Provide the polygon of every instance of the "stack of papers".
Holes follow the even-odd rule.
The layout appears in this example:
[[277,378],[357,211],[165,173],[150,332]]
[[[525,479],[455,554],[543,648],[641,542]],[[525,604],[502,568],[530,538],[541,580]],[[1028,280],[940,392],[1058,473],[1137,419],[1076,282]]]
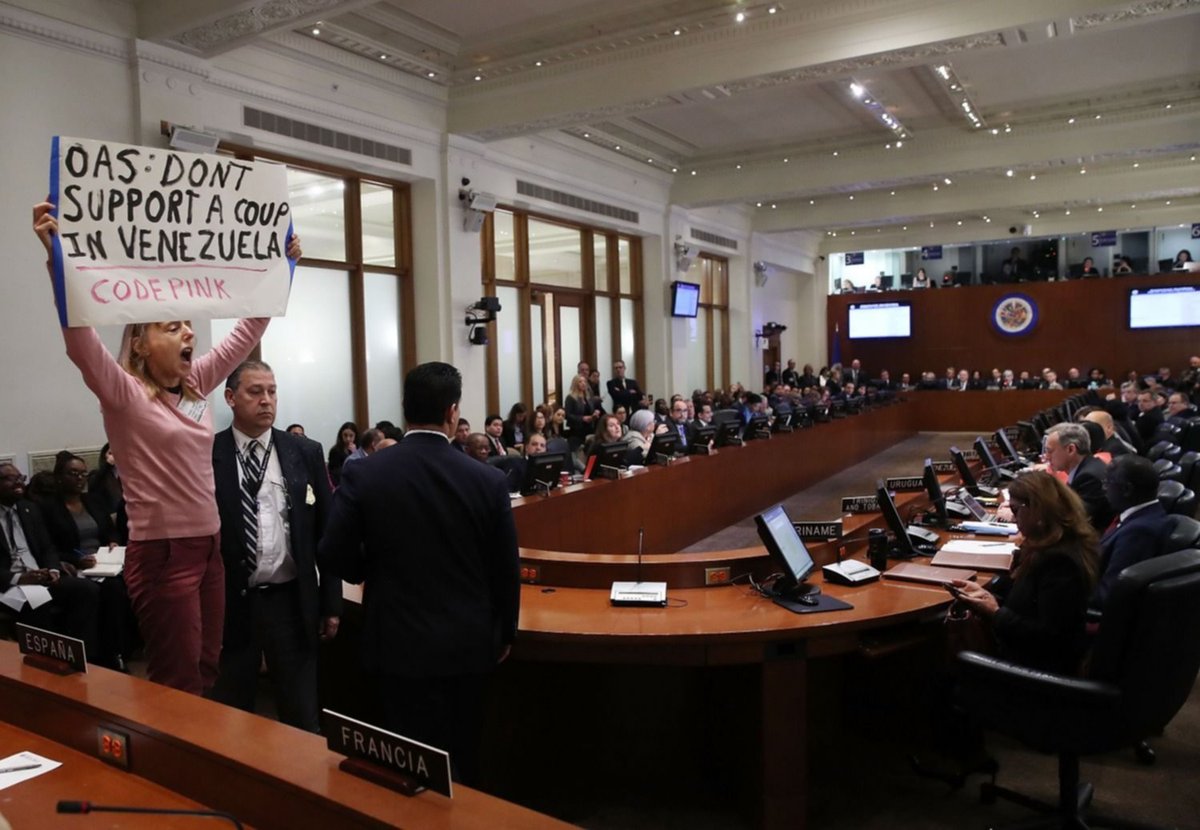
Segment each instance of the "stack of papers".
[[996,571],[1006,571],[1011,569],[1013,557],[1016,546],[1011,543],[968,540],[953,540],[943,546],[930,562],[934,566],[954,567]]
[[122,573],[125,559],[126,547],[121,546],[108,549],[99,549],[95,555],[96,563],[93,567],[78,571],[81,576],[100,578],[116,576]]

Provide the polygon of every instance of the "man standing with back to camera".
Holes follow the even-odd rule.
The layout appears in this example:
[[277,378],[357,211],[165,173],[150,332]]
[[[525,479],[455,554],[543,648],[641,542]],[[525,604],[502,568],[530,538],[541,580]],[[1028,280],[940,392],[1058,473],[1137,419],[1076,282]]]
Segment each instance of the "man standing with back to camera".
[[336,557],[344,580],[364,585],[363,661],[377,691],[380,726],[450,753],[455,780],[478,787],[485,686],[489,672],[507,657],[516,633],[520,595],[516,533],[504,473],[454,450],[449,443],[459,419],[462,377],[452,365],[434,362],[415,367],[404,379],[403,409],[409,431],[397,446],[345,469],[321,552]]

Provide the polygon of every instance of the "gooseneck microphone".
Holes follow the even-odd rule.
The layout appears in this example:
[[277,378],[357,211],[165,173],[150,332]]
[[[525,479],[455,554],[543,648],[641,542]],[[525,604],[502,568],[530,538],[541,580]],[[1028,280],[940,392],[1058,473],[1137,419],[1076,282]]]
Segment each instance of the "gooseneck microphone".
[[94,812],[124,813],[131,814],[184,815],[222,819],[229,822],[239,830],[243,830],[243,824],[231,814],[217,811],[118,806],[107,806],[95,804],[89,801],[75,801],[61,800],[57,802],[56,812],[60,814],[86,814]]

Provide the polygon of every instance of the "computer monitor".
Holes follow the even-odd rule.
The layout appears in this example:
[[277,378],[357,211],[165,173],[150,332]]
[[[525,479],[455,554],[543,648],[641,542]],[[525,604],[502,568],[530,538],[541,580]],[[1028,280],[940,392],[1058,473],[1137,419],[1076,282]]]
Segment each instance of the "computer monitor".
[[961,286],[970,286],[973,272],[967,271],[956,271],[954,278],[954,284]]
[[912,558],[917,555],[911,539],[908,534],[906,525],[902,519],[896,506],[882,479],[877,481],[877,500],[886,524],[895,537],[895,555],[901,558]]
[[595,452],[595,460],[591,465],[591,478],[602,477],[602,467],[617,469],[625,468],[629,447],[624,441],[616,441],[601,444]]
[[760,437],[760,434],[764,432],[769,433],[769,420],[765,414],[753,414],[742,433],[745,440],[752,440]]
[[911,288],[913,284],[914,275],[910,273],[905,274],[901,274],[900,281],[901,279],[901,286],[905,288]]
[[717,442],[717,446],[721,447],[737,445],[741,445],[741,425],[739,420],[725,420],[718,425]]
[[998,446],[1007,454],[1012,461],[1024,466],[1026,462],[1023,456],[1019,454],[1009,437],[1007,429],[1001,428],[994,433],[994,437]]
[[698,424],[693,427],[689,436],[689,443],[688,448],[690,453],[704,452],[710,443],[716,440],[718,428],[716,424],[711,423],[707,424]]
[[946,508],[946,500],[930,458],[925,458],[923,472],[923,482],[932,507],[933,517],[938,526],[945,527],[949,524]]
[[884,275],[879,278],[879,288],[882,290],[891,290],[895,284],[895,275]]
[[567,453],[543,453],[527,457],[525,474],[521,489],[522,494],[528,494],[547,491],[558,486],[561,474],[566,467],[568,460]]
[[804,582],[815,568],[815,563],[782,505],[777,505],[754,517],[758,534],[770,555],[783,569],[784,574],[774,585],[775,592],[784,597],[796,597],[815,592],[817,587]]
[[982,492],[977,481],[974,476],[964,455],[960,449],[952,445],[949,449],[951,459],[955,466],[961,481],[963,487],[971,494],[977,496]]
[[1043,434],[1034,421],[1018,421],[1018,438],[1031,452],[1040,452],[1042,446]]
[[1172,258],[1158,260],[1158,270],[1160,273],[1169,272],[1173,269],[1175,260]]
[[998,479],[1004,476],[1000,466],[991,452],[986,440],[981,436],[975,439],[973,446],[978,456],[984,467]]
[[667,431],[654,436],[646,459],[648,463],[656,461],[661,457],[670,458],[677,454],[680,437],[677,431],[672,428]]

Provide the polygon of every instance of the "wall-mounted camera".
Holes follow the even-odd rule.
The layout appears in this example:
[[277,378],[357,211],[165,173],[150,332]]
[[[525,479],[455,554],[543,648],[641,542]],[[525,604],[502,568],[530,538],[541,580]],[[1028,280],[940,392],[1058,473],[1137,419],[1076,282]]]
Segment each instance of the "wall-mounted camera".
[[474,190],[469,188],[470,180],[465,177],[461,179],[462,186],[459,191],[459,199],[464,208],[463,229],[468,232],[479,232],[488,214],[494,211],[498,202],[497,197],[493,194]]
[[478,301],[467,307],[465,320],[465,324],[469,327],[469,342],[473,345],[487,345],[489,341],[485,325],[496,320],[496,314],[502,309],[498,297],[483,296]]

